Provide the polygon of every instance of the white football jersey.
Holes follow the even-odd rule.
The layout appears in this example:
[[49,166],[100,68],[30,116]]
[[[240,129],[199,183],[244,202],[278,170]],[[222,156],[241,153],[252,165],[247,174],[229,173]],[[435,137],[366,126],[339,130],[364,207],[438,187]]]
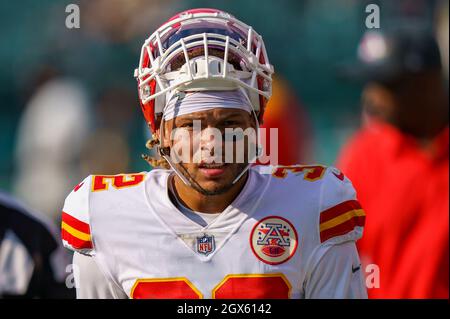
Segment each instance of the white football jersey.
[[[90,175],[68,195],[63,209],[62,234],[64,246],[77,252],[75,260],[88,259],[96,262],[79,262],[81,275],[75,277],[78,287],[78,297],[181,298],[362,298],[367,296],[355,241],[361,237],[365,218],[350,181],[335,168],[320,166],[256,166],[250,169],[247,181],[237,198],[216,218],[204,227],[198,224],[179,211],[169,198],[168,180],[173,171],[160,169],[134,174],[124,174],[112,176]],[[83,279],[91,267],[98,267],[106,282],[106,292],[95,292],[102,284]]]

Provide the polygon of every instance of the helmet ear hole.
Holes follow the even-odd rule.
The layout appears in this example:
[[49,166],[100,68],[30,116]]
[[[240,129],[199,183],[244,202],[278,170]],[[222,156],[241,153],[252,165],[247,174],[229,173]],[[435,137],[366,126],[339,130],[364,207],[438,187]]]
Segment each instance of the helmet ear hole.
[[157,113],[155,116],[155,128],[154,132],[157,132],[159,135],[160,128],[161,130],[160,124],[161,126],[162,114],[163,113]]

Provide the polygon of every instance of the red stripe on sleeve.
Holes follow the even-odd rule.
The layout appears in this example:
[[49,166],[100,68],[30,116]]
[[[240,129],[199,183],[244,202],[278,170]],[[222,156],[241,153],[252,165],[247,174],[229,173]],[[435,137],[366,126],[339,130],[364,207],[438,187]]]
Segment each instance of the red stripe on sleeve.
[[343,235],[351,231],[357,226],[364,227],[365,221],[365,216],[356,216],[332,228],[325,230],[320,233],[320,238],[321,242],[323,242],[333,237]]
[[81,232],[88,234],[90,234],[90,229],[89,224],[83,222],[68,214],[64,212],[62,212],[62,221],[66,222],[65,223]]
[[332,219],[336,217],[349,211],[354,210],[361,209],[361,207],[360,203],[356,200],[350,200],[341,203],[326,210],[320,213],[320,223],[322,223]]
[[93,248],[92,243],[91,241],[84,241],[77,238],[72,235],[65,230],[63,228],[61,233],[62,235],[62,239],[68,242],[73,248],[78,249],[91,249]]

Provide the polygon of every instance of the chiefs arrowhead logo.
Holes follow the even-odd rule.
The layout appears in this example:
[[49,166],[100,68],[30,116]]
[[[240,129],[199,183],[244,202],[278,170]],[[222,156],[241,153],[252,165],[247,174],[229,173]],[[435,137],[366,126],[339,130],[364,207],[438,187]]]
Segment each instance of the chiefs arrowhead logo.
[[298,235],[293,225],[287,219],[277,216],[269,216],[259,221],[254,227],[250,236],[250,244],[253,252],[257,258],[265,263],[272,265],[280,264],[290,259],[294,254],[297,248],[298,242]]

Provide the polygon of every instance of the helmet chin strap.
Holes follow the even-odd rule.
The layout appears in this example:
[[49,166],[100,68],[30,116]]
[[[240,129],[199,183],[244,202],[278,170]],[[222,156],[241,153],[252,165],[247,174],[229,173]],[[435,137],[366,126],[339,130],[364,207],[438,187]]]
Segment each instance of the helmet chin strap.
[[[246,173],[261,154],[262,150],[260,143],[260,135],[259,120],[253,105],[247,95],[243,88],[239,88],[243,93],[252,109],[252,113],[254,117],[256,126],[257,144],[257,151],[255,155],[249,162],[239,175],[233,180],[232,185],[233,185],[242,178],[242,176]],[[160,137],[159,141],[158,150],[159,155],[165,159],[168,163],[171,168],[177,175],[187,186],[192,187],[192,184],[179,170],[173,162],[170,157],[170,147],[162,147],[163,136],[164,126],[164,115],[160,125]],[[197,183],[196,183],[199,188],[204,189]],[[183,166],[185,172],[189,175],[189,174]],[[173,93],[169,95],[173,96]]]
[[160,128],[160,136],[158,148],[158,152],[160,156],[164,158],[172,169],[178,176],[186,185],[191,187],[192,186],[189,180],[177,169],[175,165],[172,161],[170,157],[170,147],[162,147],[162,143],[164,136],[163,137],[164,125],[164,117],[161,121]]
[[[160,129],[160,139],[158,148],[159,154],[162,157],[166,160],[171,168],[183,182],[186,186],[192,187],[192,184],[185,175],[178,170],[176,166],[171,159],[170,155],[170,151],[171,147],[161,147],[161,144],[163,140],[163,134],[164,126],[163,128],[164,119],[161,120]],[[200,189],[206,192],[192,177],[191,178]],[[182,166],[181,166],[186,174],[190,176],[189,172]]]

